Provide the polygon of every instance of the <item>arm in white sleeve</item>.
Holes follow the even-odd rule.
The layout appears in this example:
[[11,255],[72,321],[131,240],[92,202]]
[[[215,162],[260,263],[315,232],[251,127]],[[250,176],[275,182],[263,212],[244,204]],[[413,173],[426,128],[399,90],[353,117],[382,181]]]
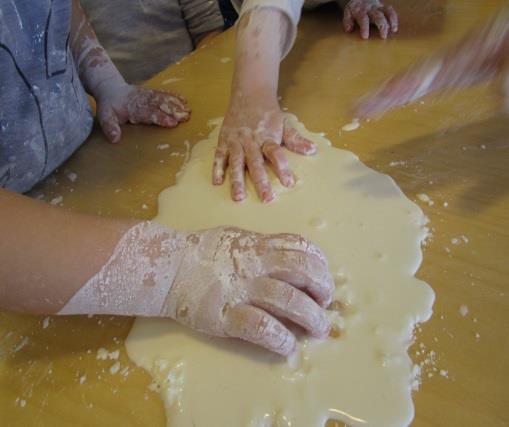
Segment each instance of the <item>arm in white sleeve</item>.
[[283,44],[282,57],[283,59],[288,53],[294,44],[297,32],[297,26],[300,18],[304,0],[232,0],[232,3],[239,13],[239,20],[236,22],[240,22],[243,16],[254,9],[269,8],[275,9],[281,11],[286,16],[289,21],[290,25],[287,26],[287,33]]

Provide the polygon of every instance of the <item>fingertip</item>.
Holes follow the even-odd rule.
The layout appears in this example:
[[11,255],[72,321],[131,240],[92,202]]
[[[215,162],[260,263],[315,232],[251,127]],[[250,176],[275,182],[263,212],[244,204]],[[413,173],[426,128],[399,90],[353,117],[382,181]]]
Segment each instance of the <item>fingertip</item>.
[[320,322],[313,334],[316,338],[325,338],[329,335],[331,327],[331,325],[326,315],[324,310],[322,317],[319,322]]
[[282,185],[288,188],[290,188],[294,186],[295,184],[295,179],[293,173],[289,172],[282,176],[280,182],[281,180]]
[[179,122],[185,122],[189,120],[190,118],[190,111],[181,111],[179,112],[175,112],[173,115],[174,118]]
[[116,144],[120,142],[121,136],[121,131],[119,126],[117,125],[113,125],[106,133],[106,135],[108,139],[111,143]]
[[162,125],[164,126],[162,127],[172,128],[176,127],[178,125],[179,121],[180,120],[174,120],[176,119],[170,116],[166,116],[163,120]]
[[311,143],[306,150],[304,154],[307,155],[312,155],[316,154],[317,150],[317,145],[313,143]]
[[240,202],[244,200],[246,198],[246,194],[242,192],[243,193],[232,193],[232,200],[236,202]]
[[215,185],[222,185],[224,182],[224,175],[223,173],[215,172],[213,175],[212,180],[212,184]]
[[335,286],[334,282],[332,282],[333,284],[330,293],[327,293],[324,297],[320,302],[319,304],[322,308],[326,309],[329,307],[333,300],[333,293]]
[[297,341],[295,335],[288,331],[287,336],[285,342],[283,343],[281,347],[281,351],[278,351],[281,355],[287,357],[291,355],[295,352],[297,345]]
[[264,190],[261,195],[261,199],[264,204],[269,203],[273,201],[275,197],[275,193],[269,188],[268,190]]
[[246,197],[246,196],[245,190],[242,185],[238,183],[234,183],[231,187],[231,197],[233,201],[238,202],[243,201]]
[[353,28],[354,28],[352,23],[350,22],[344,22],[343,24],[343,28],[345,32],[349,33],[352,32]]

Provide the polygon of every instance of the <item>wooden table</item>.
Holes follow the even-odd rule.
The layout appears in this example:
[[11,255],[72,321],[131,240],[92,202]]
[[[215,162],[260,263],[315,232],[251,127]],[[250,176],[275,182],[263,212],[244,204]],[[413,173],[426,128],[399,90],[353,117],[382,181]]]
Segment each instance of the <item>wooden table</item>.
[[[401,21],[400,34],[390,40],[361,41],[358,34],[344,35],[333,6],[304,16],[296,46],[282,66],[281,87],[282,105],[299,117],[313,131],[324,131],[336,146],[354,151],[367,165],[392,176],[410,199],[422,193],[432,198],[433,206],[418,201],[430,219],[434,237],[424,250],[424,261],[417,275],[432,285],[437,295],[433,318],[419,330],[411,352],[416,362],[432,358],[436,361],[424,371],[422,389],[414,395],[416,410],[415,426],[509,426],[509,327],[509,117],[496,114],[496,96],[487,86],[440,98],[430,98],[386,115],[382,120],[365,123],[356,132],[340,132],[341,127],[350,120],[347,107],[370,87],[411,61],[459,37],[476,22],[485,20],[506,1],[453,0],[399,1]],[[148,390],[149,376],[129,362],[122,345],[133,319],[114,317],[49,318],[0,314],[0,426],[114,425],[165,425],[163,406],[157,394]],[[234,33],[230,30],[147,83],[185,94],[193,108],[193,120],[173,131],[141,126],[125,126],[122,145],[108,145],[96,128],[89,141],[54,175],[32,193],[48,201],[63,195],[63,208],[107,216],[150,218],[156,214],[158,192],[174,183],[175,174],[186,160],[187,148],[208,134],[207,120],[223,115],[227,104],[232,63]],[[109,370],[115,360],[96,360],[97,349],[104,347],[110,351],[120,349],[121,372],[112,375]]]

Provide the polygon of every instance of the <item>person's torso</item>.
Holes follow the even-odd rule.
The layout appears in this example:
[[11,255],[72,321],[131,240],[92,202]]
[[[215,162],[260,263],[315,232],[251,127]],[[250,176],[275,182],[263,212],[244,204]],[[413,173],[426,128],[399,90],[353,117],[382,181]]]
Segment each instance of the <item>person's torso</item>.
[[0,0],[0,186],[19,192],[25,192],[50,173],[71,155],[89,134],[92,124],[92,117],[88,100],[79,79],[69,46],[71,7],[71,0],[18,0],[14,1]]
[[101,43],[125,79],[131,83],[146,80],[170,64],[177,61],[193,50],[193,43],[182,14],[179,0],[130,0],[126,1],[118,0],[81,0],[82,5]]

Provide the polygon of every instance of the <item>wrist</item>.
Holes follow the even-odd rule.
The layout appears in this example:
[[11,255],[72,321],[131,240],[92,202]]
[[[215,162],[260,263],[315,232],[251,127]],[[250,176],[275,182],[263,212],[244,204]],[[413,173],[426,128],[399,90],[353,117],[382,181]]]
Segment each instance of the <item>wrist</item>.
[[253,85],[239,86],[232,89],[229,105],[229,110],[245,110],[253,107],[272,110],[275,109],[279,109],[279,105],[277,93],[277,88],[264,85]]
[[109,259],[96,274],[89,279],[67,302],[57,314],[101,314],[137,316],[159,316],[163,314],[163,308],[183,259],[185,250],[188,245],[188,233],[179,232],[149,221],[145,221],[137,224],[127,230],[119,240]]
[[253,81],[254,80],[248,80],[241,82],[234,82],[231,93],[231,98],[241,98],[246,96],[253,97],[261,98],[269,100],[277,100],[277,84]]
[[113,93],[117,93],[129,86],[115,66],[107,56],[102,47],[100,47],[100,51],[94,51],[89,53],[80,63],[80,78],[87,92],[97,100],[104,96],[108,96]]

